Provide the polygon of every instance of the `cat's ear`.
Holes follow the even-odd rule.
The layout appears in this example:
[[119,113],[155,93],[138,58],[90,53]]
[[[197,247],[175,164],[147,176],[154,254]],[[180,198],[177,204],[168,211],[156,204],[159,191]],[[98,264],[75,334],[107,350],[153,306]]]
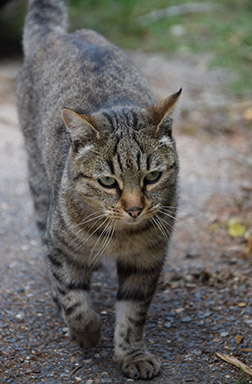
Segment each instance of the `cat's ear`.
[[78,149],[79,146],[83,146],[87,143],[95,139],[100,139],[100,133],[95,126],[95,121],[91,116],[78,114],[78,113],[68,108],[64,108],[62,111],[62,117],[64,121],[66,127],[69,133],[69,135],[75,149]]
[[182,87],[177,93],[173,94],[167,98],[165,99],[155,106],[152,106],[147,109],[147,111],[151,120],[151,122],[155,125],[156,133],[157,133],[161,130],[171,131],[172,127],[172,115],[175,105],[177,102],[181,94],[182,90]]

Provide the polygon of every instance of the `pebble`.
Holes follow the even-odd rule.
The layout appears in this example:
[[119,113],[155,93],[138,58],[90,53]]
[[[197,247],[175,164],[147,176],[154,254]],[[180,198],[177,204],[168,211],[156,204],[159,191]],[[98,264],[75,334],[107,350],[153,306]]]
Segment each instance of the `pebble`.
[[166,323],[164,324],[166,328],[170,328],[172,323],[167,321],[168,322],[164,322]]
[[23,312],[21,312],[17,314],[16,317],[16,318],[20,320],[24,320],[25,318],[25,313]]
[[189,316],[188,316],[184,318],[180,321],[185,322],[191,322],[192,320],[193,319]]
[[225,331],[223,332],[221,332],[220,335],[221,337],[225,337],[229,336],[229,332]]
[[204,319],[212,315],[212,312],[208,311],[206,312],[199,312],[198,315],[199,320],[200,319]]
[[197,356],[201,356],[203,352],[200,350],[193,350],[192,353],[193,354]]

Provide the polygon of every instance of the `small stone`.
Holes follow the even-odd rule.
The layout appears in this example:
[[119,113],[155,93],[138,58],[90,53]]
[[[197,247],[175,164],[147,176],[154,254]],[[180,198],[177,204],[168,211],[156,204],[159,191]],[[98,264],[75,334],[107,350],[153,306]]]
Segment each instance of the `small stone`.
[[188,316],[184,318],[180,321],[185,322],[191,322],[192,318],[189,316]]
[[179,314],[183,312],[184,310],[184,308],[176,308],[175,311],[178,315]]
[[200,350],[193,350],[192,353],[197,356],[201,356],[202,355],[202,351]]
[[170,328],[171,326],[171,322],[167,321],[168,322],[164,322],[166,323],[164,324],[166,328]]
[[16,318],[20,320],[24,320],[25,319],[25,315],[24,312],[21,312],[17,314],[16,317]]
[[229,334],[229,332],[225,331],[223,332],[221,332],[220,335],[222,337],[227,337]]
[[186,282],[192,283],[194,280],[194,279],[193,275],[188,274],[188,275],[185,276],[184,279]]
[[184,361],[191,361],[192,359],[192,354],[190,353],[186,354],[184,357]]
[[89,364],[93,362],[93,359],[89,358],[91,359],[85,359],[83,360],[85,364]]
[[170,31],[173,36],[178,37],[184,36],[187,32],[184,26],[180,24],[176,24],[171,27],[170,26]]

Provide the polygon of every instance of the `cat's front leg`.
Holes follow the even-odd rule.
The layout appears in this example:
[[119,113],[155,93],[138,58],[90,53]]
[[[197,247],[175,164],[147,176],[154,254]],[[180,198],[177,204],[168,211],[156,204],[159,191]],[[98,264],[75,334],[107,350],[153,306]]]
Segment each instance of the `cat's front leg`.
[[49,249],[46,255],[49,265],[49,270],[52,281],[53,295],[62,310],[63,316],[68,326],[72,339],[81,347],[86,349],[94,347],[98,343],[100,336],[101,321],[99,316],[94,310],[92,306],[89,294],[91,274],[92,274],[92,269],[84,264],[79,264],[69,256],[66,255],[58,249]]
[[153,267],[146,267],[138,268],[119,262],[118,266],[119,288],[117,296],[116,313],[115,348],[115,354],[117,358],[122,364],[122,371],[128,377],[135,379],[150,379],[158,375],[160,368],[160,363],[158,359],[146,350],[143,339],[144,329],[147,313],[159,276],[161,267],[160,263]]

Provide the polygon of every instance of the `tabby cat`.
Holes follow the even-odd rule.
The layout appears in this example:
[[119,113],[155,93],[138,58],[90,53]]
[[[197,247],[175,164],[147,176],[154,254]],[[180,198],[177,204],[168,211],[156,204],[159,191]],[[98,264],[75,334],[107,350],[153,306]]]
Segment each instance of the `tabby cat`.
[[73,340],[82,348],[94,347],[99,340],[101,323],[100,318],[93,308],[89,294],[91,276],[104,255],[109,255],[117,264],[119,286],[116,305],[115,354],[126,376],[136,379],[150,379],[159,373],[160,361],[145,349],[143,338],[146,317],[165,257],[176,213],[178,161],[175,144],[172,134],[172,110],[181,92],[172,95],[160,103],[156,102],[147,82],[123,52],[94,31],[83,30],[70,34],[66,32],[67,17],[66,6],[63,0],[30,0],[24,28],[24,63],[17,81],[17,107],[28,153],[29,181],[37,218],[37,223],[43,244],[54,297],[59,304]]

